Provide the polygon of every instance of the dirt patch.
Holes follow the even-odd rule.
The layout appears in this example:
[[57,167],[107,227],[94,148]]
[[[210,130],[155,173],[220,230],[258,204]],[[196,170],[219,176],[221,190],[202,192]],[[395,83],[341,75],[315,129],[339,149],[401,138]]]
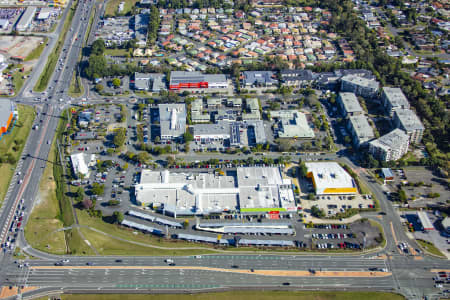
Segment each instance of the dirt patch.
[[[0,299],[11,297],[18,295],[18,288],[16,287],[8,288],[10,287],[3,287],[1,290],[0,295]],[[26,287],[20,290],[23,293],[37,289],[39,287]]]
[[9,58],[17,56],[25,59],[40,43],[44,41],[44,38],[39,37],[25,36],[0,36],[0,52]]

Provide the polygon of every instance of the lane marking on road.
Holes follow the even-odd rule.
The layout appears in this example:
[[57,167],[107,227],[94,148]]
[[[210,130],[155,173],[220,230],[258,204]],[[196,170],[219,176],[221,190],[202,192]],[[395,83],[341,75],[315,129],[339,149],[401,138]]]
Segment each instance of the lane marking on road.
[[236,273],[256,275],[292,277],[387,277],[392,275],[392,272],[365,271],[315,271],[314,274],[306,270],[257,270],[243,269],[231,269],[194,266],[182,266],[178,267],[174,266],[173,267],[169,266],[31,266],[30,269],[43,270],[77,269],[98,270],[110,269],[113,270],[185,270],[201,270],[219,272]]
[[398,243],[395,232],[393,225],[392,221],[391,223],[390,221],[391,232],[392,230],[393,239],[395,243],[395,246],[397,250],[400,254],[403,254],[401,250],[398,246]]

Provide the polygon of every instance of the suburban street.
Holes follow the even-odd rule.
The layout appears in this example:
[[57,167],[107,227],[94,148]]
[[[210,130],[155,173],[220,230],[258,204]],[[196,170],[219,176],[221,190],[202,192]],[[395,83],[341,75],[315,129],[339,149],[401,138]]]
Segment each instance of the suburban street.
[[[193,256],[138,257],[134,256],[60,256],[44,253],[33,248],[26,242],[22,228],[18,233],[17,246],[34,258],[19,262],[8,252],[0,252],[0,284],[4,286],[35,287],[39,289],[23,293],[23,297],[32,297],[53,292],[100,292],[123,293],[129,291],[149,292],[154,291],[203,291],[241,288],[311,290],[362,290],[391,291],[400,293],[409,299],[422,299],[425,294],[432,299],[439,299],[439,290],[433,286],[434,269],[450,270],[450,261],[429,256],[416,256],[399,254],[398,241],[406,241],[414,248],[418,248],[416,242],[408,237],[404,230],[398,215],[381,188],[366,171],[354,164],[351,157],[334,154],[327,154],[319,157],[346,163],[352,167],[380,202],[380,210],[386,214],[378,218],[375,212],[361,215],[377,221],[382,225],[387,242],[385,247],[358,255],[337,253],[333,254],[314,254],[306,252],[290,252],[269,254],[241,253],[231,254],[227,253]],[[72,104],[78,103],[81,99],[76,99],[71,103],[67,92],[83,46],[93,5],[97,5],[94,27],[99,20],[99,11],[104,9],[104,4],[90,0],[79,3],[55,70],[46,91],[48,101],[37,102],[33,100],[38,94],[30,91],[36,83],[49,55],[54,48],[68,12],[66,8],[60,23],[52,36],[29,80],[14,100],[34,106],[38,114],[34,122],[40,126],[38,130],[31,130],[22,155],[0,211],[0,242],[4,243],[15,212],[20,202],[24,199],[25,225],[35,202],[41,179],[62,111]],[[255,155],[235,155],[206,153],[190,155],[181,154],[176,157],[188,162],[201,161],[219,157],[224,160],[244,159]],[[293,153],[288,156],[295,162],[312,155],[297,155]],[[270,152],[267,157],[276,158],[283,154]],[[308,275],[294,276],[294,271],[304,271]],[[279,271],[266,274],[257,273],[264,270]],[[54,265],[64,259],[69,260],[61,266]],[[173,260],[174,266],[167,265],[166,259]],[[96,99],[92,102],[103,103],[104,99]],[[112,103],[123,103],[120,99]],[[160,159],[167,158],[163,154]],[[26,263],[25,267],[18,266]]]

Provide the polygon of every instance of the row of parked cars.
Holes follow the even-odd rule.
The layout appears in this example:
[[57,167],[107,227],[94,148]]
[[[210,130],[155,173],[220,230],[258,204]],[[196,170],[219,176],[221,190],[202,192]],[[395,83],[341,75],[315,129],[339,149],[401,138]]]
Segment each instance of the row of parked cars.
[[356,235],[352,233],[347,233],[349,234],[343,233],[333,233],[325,234],[317,233],[313,233],[312,236],[313,238],[318,239],[326,239],[324,240],[331,239],[338,239],[355,238],[356,236]]
[[360,244],[347,242],[342,242],[344,243],[339,243],[335,244],[331,243],[317,243],[316,246],[319,249],[335,249],[339,248],[344,249],[361,249],[361,248]]
[[345,224],[314,224],[314,228],[321,229],[348,229],[348,226]]

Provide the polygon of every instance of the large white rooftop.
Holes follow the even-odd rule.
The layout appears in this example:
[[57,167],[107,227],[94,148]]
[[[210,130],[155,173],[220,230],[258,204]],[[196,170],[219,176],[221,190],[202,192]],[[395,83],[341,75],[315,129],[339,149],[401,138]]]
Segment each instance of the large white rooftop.
[[143,205],[156,204],[163,204],[164,208],[182,214],[207,214],[213,212],[218,212],[262,208],[283,208],[283,210],[295,210],[295,204],[291,181],[282,178],[280,169],[276,167],[255,167],[251,168],[237,168],[236,175],[230,174],[223,176],[212,173],[203,172],[197,173],[177,173],[166,170],[160,171],[142,170],[140,183],[135,188],[137,202]]
[[351,194],[357,192],[357,188],[355,183],[353,179],[338,163],[334,162],[314,162],[310,163],[305,163],[306,167],[307,167],[308,177],[312,178],[317,194]]
[[300,138],[314,138],[315,134],[313,129],[309,125],[306,117],[304,113],[294,110],[284,110],[282,111],[271,111],[271,118],[279,118],[279,130],[278,135],[282,138],[291,138],[295,137]]

